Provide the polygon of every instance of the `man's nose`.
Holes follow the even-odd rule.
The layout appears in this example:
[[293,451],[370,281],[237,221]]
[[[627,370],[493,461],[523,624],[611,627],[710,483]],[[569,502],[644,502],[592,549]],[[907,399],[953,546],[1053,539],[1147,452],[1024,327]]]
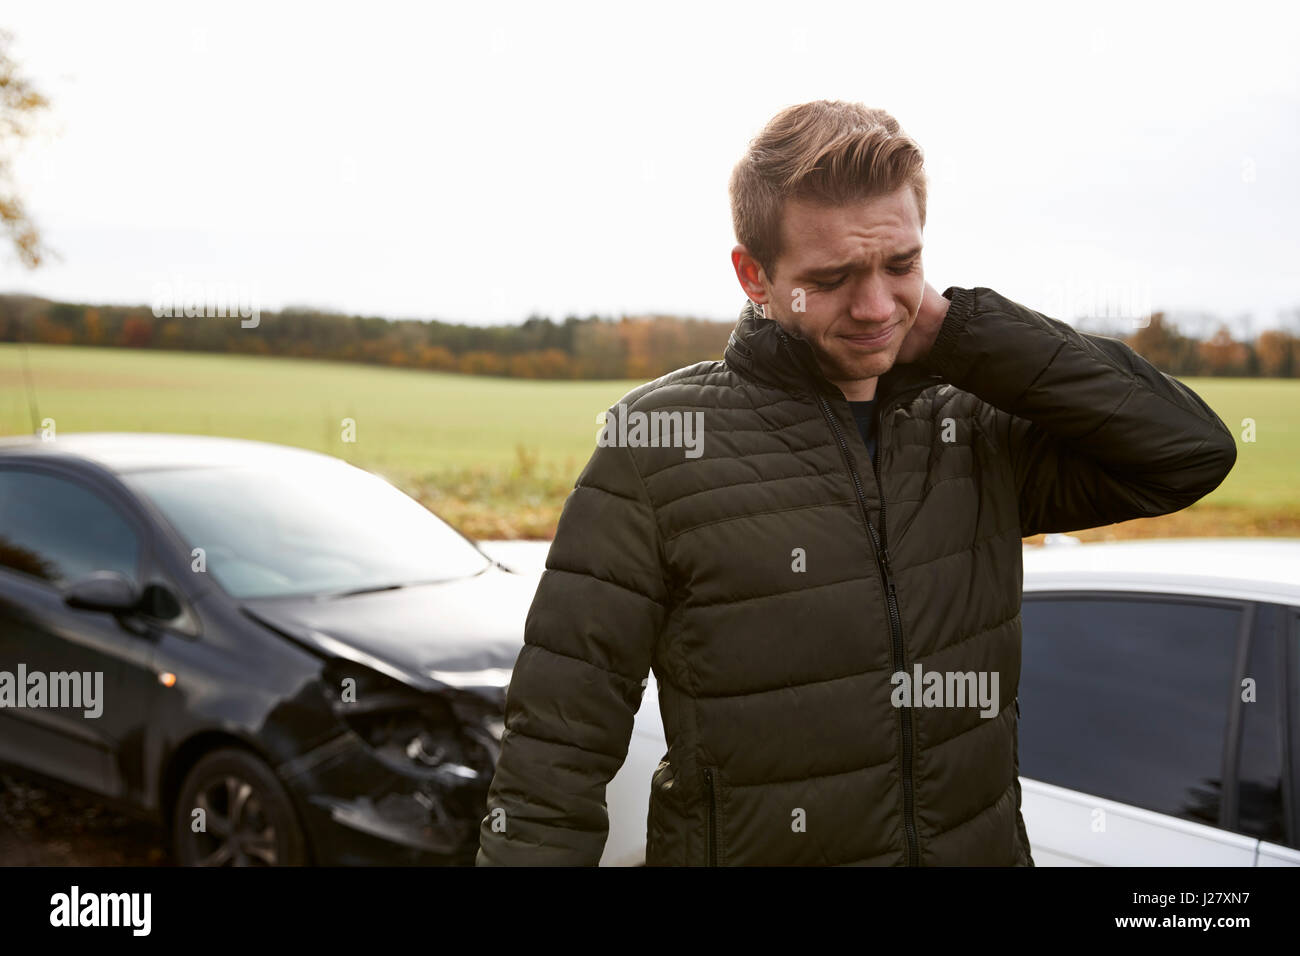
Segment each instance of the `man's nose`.
[[882,276],[873,273],[862,277],[856,282],[851,291],[850,314],[854,320],[866,322],[887,322],[893,315],[893,299],[887,283]]

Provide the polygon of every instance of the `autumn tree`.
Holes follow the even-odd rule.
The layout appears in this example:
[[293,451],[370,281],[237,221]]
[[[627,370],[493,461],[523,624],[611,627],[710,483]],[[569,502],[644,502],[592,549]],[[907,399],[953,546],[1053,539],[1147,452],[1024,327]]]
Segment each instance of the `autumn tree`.
[[1184,352],[1183,337],[1167,319],[1164,313],[1159,311],[1152,314],[1148,323],[1136,331],[1126,341],[1137,353],[1160,369],[1172,371],[1177,369]]
[[1297,373],[1295,358],[1300,349],[1300,342],[1284,330],[1270,329],[1259,334],[1256,344],[1256,352],[1258,357],[1260,374],[1265,377],[1294,377]]
[[31,269],[39,266],[47,254],[37,227],[30,218],[17,192],[12,169],[12,159],[22,141],[32,134],[36,115],[48,107],[48,102],[21,73],[12,55],[13,36],[6,31],[0,30],[0,229],[12,243],[20,261]]
[[1208,374],[1226,376],[1239,376],[1246,373],[1249,356],[1248,348],[1242,343],[1235,341],[1226,325],[1221,325],[1210,340],[1200,343],[1200,352]]

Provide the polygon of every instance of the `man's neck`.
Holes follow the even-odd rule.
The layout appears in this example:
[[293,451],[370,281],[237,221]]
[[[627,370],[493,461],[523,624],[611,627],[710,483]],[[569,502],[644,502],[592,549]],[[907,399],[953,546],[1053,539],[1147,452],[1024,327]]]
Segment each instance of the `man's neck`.
[[848,401],[869,401],[875,398],[876,388],[878,377],[874,377],[866,380],[838,381],[831,382],[839,388]]

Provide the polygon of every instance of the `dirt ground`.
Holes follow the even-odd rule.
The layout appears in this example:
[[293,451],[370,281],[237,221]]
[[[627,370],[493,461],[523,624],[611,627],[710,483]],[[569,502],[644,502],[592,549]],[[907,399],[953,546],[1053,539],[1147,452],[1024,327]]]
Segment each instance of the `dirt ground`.
[[141,866],[172,865],[162,829],[107,808],[90,799],[47,788],[18,774],[0,771],[0,866]]

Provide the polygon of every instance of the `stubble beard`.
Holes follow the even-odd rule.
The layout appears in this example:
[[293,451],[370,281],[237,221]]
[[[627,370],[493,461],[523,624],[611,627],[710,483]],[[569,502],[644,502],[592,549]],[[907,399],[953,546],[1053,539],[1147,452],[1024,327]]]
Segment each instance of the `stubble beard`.
[[[888,370],[888,366],[880,371],[874,370],[879,367],[880,357],[888,353],[876,353],[872,356],[855,359],[851,356],[844,359],[828,352],[815,340],[803,334],[792,317],[783,315],[777,317],[779,325],[791,336],[806,342],[813,354],[822,373],[829,381],[840,382],[851,382],[877,377]],[[765,305],[764,312],[767,317],[773,317],[776,311],[769,305]]]

